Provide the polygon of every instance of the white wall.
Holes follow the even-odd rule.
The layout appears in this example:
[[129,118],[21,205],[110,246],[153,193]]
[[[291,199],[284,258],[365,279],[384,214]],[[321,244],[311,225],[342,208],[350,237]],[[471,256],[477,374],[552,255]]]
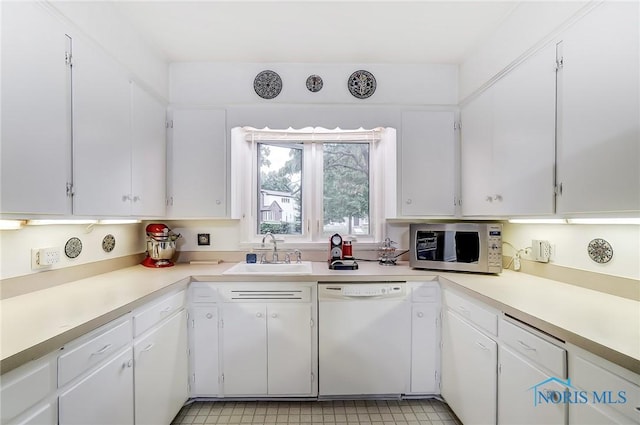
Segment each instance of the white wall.
[[[539,239],[548,240],[556,249],[551,263],[562,266],[594,272],[640,280],[640,225],[576,225],[506,224],[504,228],[503,240],[511,243],[519,249],[530,247],[532,239]],[[601,238],[606,240],[611,244],[614,254],[610,262],[603,264],[596,263],[589,258],[587,251],[588,242],[596,238]],[[509,247],[504,247],[504,254],[510,256],[515,252]],[[525,259],[530,258],[523,255]]]
[[[284,63],[238,63],[189,62],[185,63],[171,63],[170,68],[170,98],[172,105],[213,105],[217,106],[294,104],[299,105],[352,105],[356,106],[375,105],[456,105],[458,100],[457,83],[458,77],[456,65],[360,64]],[[365,69],[373,74],[377,83],[377,88],[374,94],[366,99],[357,99],[350,94],[347,88],[348,77],[355,71]],[[255,92],[253,86],[254,79],[259,72],[267,69],[277,72],[282,80],[282,91],[276,98],[268,100],[260,98]],[[313,93],[306,89],[306,79],[313,74],[318,74],[323,80],[323,87],[319,92]]]
[[[146,248],[146,239],[143,224],[111,225],[68,225],[26,226],[18,230],[6,230],[0,231],[0,279],[22,276],[34,273],[45,272],[47,270],[35,271],[31,270],[31,248],[38,248],[59,247],[61,252],[61,261],[50,269],[58,269],[131,255],[143,252]],[[70,237],[77,237],[81,240],[83,247],[81,254],[74,259],[67,258],[64,253],[64,246]],[[109,253],[104,252],[102,248],[102,239],[108,234],[112,234],[116,240],[115,248]]]

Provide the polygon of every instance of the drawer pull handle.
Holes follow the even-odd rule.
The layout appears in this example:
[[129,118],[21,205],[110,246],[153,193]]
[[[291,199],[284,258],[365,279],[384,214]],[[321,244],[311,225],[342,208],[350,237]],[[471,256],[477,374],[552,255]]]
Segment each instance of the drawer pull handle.
[[489,349],[483,344],[479,342],[476,342],[476,343],[482,350],[489,351]]
[[520,340],[518,340],[518,342],[524,349],[528,351],[532,351],[536,352],[537,351],[536,348],[534,348],[532,347]]
[[164,314],[165,314],[171,311],[173,307],[169,306],[165,308],[159,313]]
[[152,343],[150,344],[143,349],[142,348],[141,352],[145,352],[151,350],[154,346],[156,344]]
[[91,356],[97,355],[101,355],[108,351],[112,346],[112,344],[108,344],[104,346],[104,347],[97,351],[91,354]]
[[459,308],[458,308],[461,313],[467,316],[470,314],[470,311],[463,306],[459,306]]

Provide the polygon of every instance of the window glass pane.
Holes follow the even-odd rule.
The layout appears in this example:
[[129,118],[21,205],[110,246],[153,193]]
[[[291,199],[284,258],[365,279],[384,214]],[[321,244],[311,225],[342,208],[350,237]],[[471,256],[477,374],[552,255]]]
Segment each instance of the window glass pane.
[[323,231],[327,234],[339,233],[357,235],[369,235],[369,210],[370,206],[369,193],[369,144],[363,143],[323,143]]
[[258,222],[257,234],[263,234],[270,232],[277,234],[301,234],[302,224],[302,213],[301,209],[302,191],[301,185],[303,145],[289,144],[285,146],[267,143],[258,143],[258,163],[259,167],[258,180]]

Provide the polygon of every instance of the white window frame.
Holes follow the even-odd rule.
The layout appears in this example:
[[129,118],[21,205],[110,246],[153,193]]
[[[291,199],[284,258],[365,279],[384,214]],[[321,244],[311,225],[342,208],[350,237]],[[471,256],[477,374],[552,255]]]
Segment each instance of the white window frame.
[[369,185],[369,221],[370,231],[369,235],[341,235],[354,237],[360,246],[368,244],[377,244],[384,239],[384,229],[385,219],[395,217],[396,208],[396,131],[392,128],[360,129],[352,130],[313,128],[278,130],[237,127],[231,130],[231,217],[240,220],[240,246],[246,247],[261,243],[263,235],[257,235],[258,169],[258,159],[257,150],[258,142],[276,142],[281,145],[290,142],[303,143],[302,186],[302,225],[303,231],[301,235],[278,235],[278,239],[284,239],[284,246],[298,246],[325,248],[329,236],[323,233],[323,210],[322,149],[318,149],[321,143],[357,142],[370,144]]

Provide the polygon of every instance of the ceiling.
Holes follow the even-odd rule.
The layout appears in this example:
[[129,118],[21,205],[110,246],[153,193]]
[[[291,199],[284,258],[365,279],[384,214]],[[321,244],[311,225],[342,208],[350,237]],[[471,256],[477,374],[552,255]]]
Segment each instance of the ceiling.
[[492,32],[517,5],[516,1],[429,1],[425,0],[403,1],[267,1],[229,0],[225,1],[141,0],[131,1],[121,0],[113,2],[118,12],[131,22],[144,38],[162,52],[170,62],[182,61],[330,63],[441,63],[454,64],[461,63],[468,54]]

